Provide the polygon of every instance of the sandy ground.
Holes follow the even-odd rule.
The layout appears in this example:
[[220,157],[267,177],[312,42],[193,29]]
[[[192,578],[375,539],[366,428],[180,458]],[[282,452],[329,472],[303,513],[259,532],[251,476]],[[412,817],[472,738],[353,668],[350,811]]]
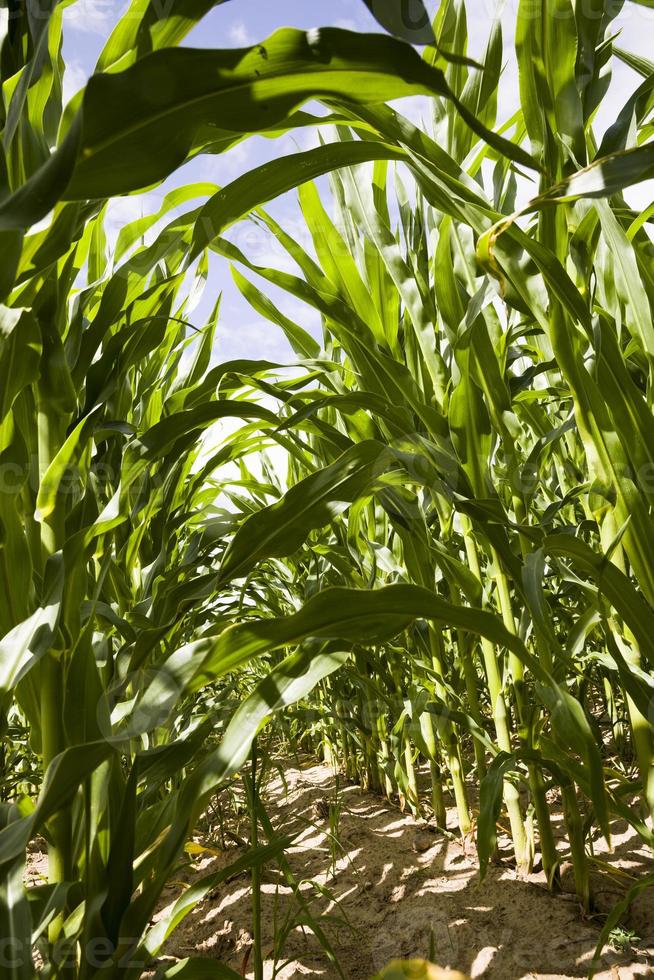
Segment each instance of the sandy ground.
[[[335,874],[327,813],[335,790],[334,774],[325,766],[310,764],[305,767],[289,766],[284,773],[285,788],[278,777],[271,781],[266,792],[266,809],[275,827],[284,832],[302,830],[287,858],[296,878],[304,882],[302,892],[334,946],[345,980],[368,980],[394,957],[428,957],[432,950],[436,962],[487,980],[562,980],[585,976],[598,939],[599,920],[583,920],[574,894],[550,895],[541,873],[519,881],[511,869],[508,841],[499,839],[507,860],[492,867],[480,885],[474,846],[433,831],[381,798],[340,782],[337,856]],[[229,882],[197,908],[178,929],[164,952],[173,956],[205,955],[221,959],[249,977],[250,897],[247,875]],[[311,931],[296,924],[300,913],[286,884],[273,867],[263,875],[264,948],[267,952],[266,976],[282,978],[319,977],[330,980],[341,975],[328,961]],[[621,980],[654,975],[654,888],[641,893],[625,926],[638,935],[628,952],[605,949],[597,980]],[[618,875],[599,865],[594,885],[598,906],[609,910],[638,876],[654,871],[654,860],[631,833],[615,824],[611,866],[620,869]],[[236,843],[223,854],[198,861],[203,874],[237,858],[240,847]],[[289,922],[289,934],[275,966],[273,938],[284,921]],[[598,859],[606,858],[599,840],[595,846]],[[569,886],[569,875],[564,874],[564,888]]]
[[[330,833],[329,802],[335,800],[336,776],[326,765],[286,766],[283,780],[272,778],[264,791],[266,810],[275,828],[282,833],[300,832],[287,858],[303,897],[336,951],[342,973],[328,960],[310,929],[302,925],[300,905],[275,865],[263,872],[263,945],[266,952],[266,977],[368,980],[393,958],[425,957],[485,980],[564,980],[586,976],[599,934],[600,918],[583,920],[573,893],[567,892],[555,897],[547,891],[542,873],[520,881],[511,868],[508,841],[500,836],[500,859],[480,884],[473,845],[432,830],[383,799],[339,781],[340,806],[336,840]],[[225,961],[242,976],[251,976],[251,903],[248,873],[230,879],[195,908],[170,938],[160,962],[198,955]],[[594,885],[598,907],[609,910],[636,878],[654,871],[654,859],[631,832],[615,824],[612,856],[600,840],[594,845],[599,862],[609,859],[611,870],[599,863]],[[627,980],[654,975],[654,889],[648,889],[637,898],[625,926],[638,937],[625,952],[605,948],[597,980]],[[190,848],[190,865],[179,873],[164,895],[160,916],[185,885],[236,860],[245,848],[247,821],[244,813],[240,824],[227,821],[232,834],[225,850],[211,818]],[[44,857],[35,846],[28,865],[28,881],[42,880]],[[284,947],[275,949],[273,937],[285,933]],[[564,889],[571,887],[570,874],[563,873]]]

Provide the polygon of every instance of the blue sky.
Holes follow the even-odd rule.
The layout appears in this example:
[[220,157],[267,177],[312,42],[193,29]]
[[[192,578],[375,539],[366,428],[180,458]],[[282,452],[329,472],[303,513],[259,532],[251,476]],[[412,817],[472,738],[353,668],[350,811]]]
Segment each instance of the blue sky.
[[[242,47],[259,41],[280,26],[314,27],[328,24],[356,30],[381,30],[361,0],[231,0],[214,9],[183,43],[200,47]],[[121,199],[113,204],[109,219],[114,232],[126,221],[157,210],[164,193],[173,186],[200,180],[222,185],[273,156],[284,155],[313,144],[315,133],[301,133],[273,141],[260,138],[250,139],[222,156],[205,156],[184,166],[159,189]],[[279,329],[258,317],[242,299],[233,284],[227,264],[216,257],[211,262],[210,276],[205,298],[194,314],[199,324],[219,291],[223,293],[222,318],[218,333],[216,358],[222,361],[237,357],[268,358],[284,362],[292,358],[290,350]],[[84,84],[111,29],[128,4],[110,0],[79,0],[65,10],[65,58],[67,66],[65,92],[70,96]],[[628,1],[614,25],[622,31],[621,46],[647,57],[654,46],[654,11]],[[596,128],[599,133],[612,121],[640,79],[623,65],[617,67],[609,94],[602,107]],[[481,53],[497,3],[493,0],[469,0],[468,12],[471,54]],[[285,259],[273,242],[258,237],[238,241],[251,258],[264,264],[280,265]],[[502,84],[499,111],[500,121],[510,115],[517,100],[517,73],[509,58]],[[302,228],[293,193],[277,201],[269,210],[290,230]],[[279,302],[287,313],[308,329],[319,329],[314,315],[302,305],[280,295]],[[512,38],[517,0],[505,0],[503,26],[507,46]],[[632,204],[643,207],[653,200],[652,181],[632,193]],[[416,99],[400,107],[408,115],[419,118],[424,110],[424,101]],[[428,0],[427,5],[432,12],[437,4]]]

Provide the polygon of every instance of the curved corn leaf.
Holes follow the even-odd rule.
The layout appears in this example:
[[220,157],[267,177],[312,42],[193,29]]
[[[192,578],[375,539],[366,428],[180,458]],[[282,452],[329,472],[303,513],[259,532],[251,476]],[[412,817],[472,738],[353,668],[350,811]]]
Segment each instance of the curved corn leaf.
[[357,444],[343,454],[336,462],[301,481],[289,490],[280,501],[254,514],[242,524],[225,552],[220,568],[220,581],[245,576],[255,564],[269,557],[289,555],[305,541],[310,531],[328,523],[348,505],[370,490],[375,481],[394,460],[392,455],[383,444],[372,441]]
[[255,168],[219,190],[202,208],[197,219],[190,259],[195,257],[232,224],[270,200],[302,184],[339,168],[379,159],[402,159],[403,155],[399,149],[380,143],[365,141],[327,144],[308,151],[279,158]]

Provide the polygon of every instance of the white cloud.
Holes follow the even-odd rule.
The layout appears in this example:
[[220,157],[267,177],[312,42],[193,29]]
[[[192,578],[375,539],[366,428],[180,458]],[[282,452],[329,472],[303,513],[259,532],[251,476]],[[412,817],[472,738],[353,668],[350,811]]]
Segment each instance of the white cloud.
[[[105,234],[110,248],[114,247],[117,237],[124,226],[144,216],[156,213],[161,205],[163,194],[160,188],[144,193],[113,198],[109,202],[104,223]],[[154,239],[159,225],[155,225],[146,235],[147,244]],[[167,216],[168,220],[172,219],[174,211]]]
[[65,9],[65,27],[91,34],[96,34],[107,37],[120,14],[113,0],[76,0],[78,1]]
[[63,100],[65,104],[85,85],[88,79],[88,74],[81,65],[74,61],[69,61],[66,65],[63,82]]
[[218,158],[214,157],[208,162],[210,164],[209,171],[212,179],[218,179],[219,183],[225,184],[248,172],[254,165],[251,158],[251,141],[247,140],[236,144]]
[[285,362],[292,361],[296,358],[281,330],[266,320],[258,320],[250,323],[239,321],[234,318],[220,324],[217,332],[215,353],[218,361],[222,362],[234,359],[262,359]]
[[240,20],[233,23],[229,29],[229,40],[231,44],[237,47],[243,47],[250,46],[256,43],[256,39],[248,30],[243,20]]

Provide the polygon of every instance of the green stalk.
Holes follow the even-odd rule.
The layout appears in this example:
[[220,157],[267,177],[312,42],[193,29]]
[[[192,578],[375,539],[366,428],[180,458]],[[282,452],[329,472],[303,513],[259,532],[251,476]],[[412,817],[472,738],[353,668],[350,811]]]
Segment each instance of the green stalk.
[[447,821],[447,814],[444,799],[439,751],[435,735],[432,715],[428,712],[424,712],[420,717],[420,727],[423,740],[428,751],[430,770],[432,807],[436,824],[439,828],[446,829]]
[[344,709],[342,700],[340,697],[336,699],[335,706],[338,728],[338,732],[340,744],[343,770],[348,778],[351,776],[352,764],[347,728],[343,720],[344,716]]
[[[503,686],[497,659],[496,649],[488,639],[481,638],[480,642],[489,691],[492,715],[499,747],[504,752],[511,753],[513,749],[511,741],[507,708],[503,692]],[[510,780],[504,779],[503,793],[511,830],[517,868],[520,874],[528,873],[531,862],[528,842],[518,790]],[[462,520],[464,527],[464,541],[469,567],[478,580],[482,581],[479,555],[469,519],[465,516]]]
[[[41,668],[40,703],[40,714],[43,769],[45,773],[54,759],[66,747],[62,713],[64,690],[64,651],[50,650],[43,658]],[[48,822],[48,882],[54,885],[73,879],[71,807],[58,811]],[[39,393],[37,423],[39,476],[43,477],[57,453],[60,443],[61,420],[57,412],[49,411],[48,398]],[[51,515],[41,523],[41,543],[43,562],[62,547],[64,538],[64,515],[60,507],[56,507]],[[48,925],[48,936],[51,943],[59,938],[65,918],[65,910],[58,915]]]
[[[41,691],[42,759],[45,772],[54,759],[65,747],[61,716],[61,706],[63,695],[61,665],[52,652],[44,657],[42,662]],[[70,814],[63,810],[53,816],[49,822],[48,827],[51,842],[48,848],[48,880],[52,885],[72,879],[71,853]],[[62,921],[53,920],[49,932],[51,941],[57,938]]]
[[421,807],[417,779],[413,757],[413,748],[410,736],[409,727],[405,722],[403,733],[403,740],[404,750],[403,752],[407,786],[407,800],[414,816],[421,817]]
[[[440,735],[448,768],[450,773],[457,811],[460,832],[463,835],[468,834],[472,826],[459,741],[456,730],[452,722],[446,719],[443,723]],[[431,623],[429,629],[429,641],[433,667],[437,677],[434,683],[436,696],[446,705],[449,700],[448,693],[443,681],[444,677],[444,657],[442,632]]]
[[[334,769],[338,764],[338,759],[331,738],[328,726],[324,721],[321,726],[322,732],[322,738],[321,751],[323,762]],[[328,692],[323,685],[319,685],[318,696],[319,703],[323,706],[328,702]]]
[[[262,927],[261,900],[261,866],[254,864],[251,871],[253,955],[253,968],[255,980],[263,980]],[[258,847],[258,816],[259,798],[257,768],[257,741],[255,737],[252,744],[251,755],[251,776],[249,781],[250,829],[250,843],[253,850]]]
[[[469,713],[478,726],[483,729],[483,717],[479,701],[478,689],[479,685],[479,678],[473,657],[473,645],[467,635],[461,630],[456,630],[456,637],[457,648],[463,668],[465,687]],[[477,777],[480,781],[486,773],[487,767],[484,746],[476,737],[473,741],[473,747],[477,772]]]
[[377,719],[377,729],[379,741],[380,754],[379,776],[381,785],[383,785],[385,794],[389,801],[393,797],[395,790],[394,784],[389,774],[391,756],[388,739],[386,719],[384,715],[380,713]]
[[[410,722],[404,717],[401,722],[401,726],[398,736],[398,748],[395,761],[398,768],[404,775],[404,783],[406,787],[406,793],[400,787],[400,800],[402,807],[406,802],[416,817],[420,815],[420,804],[415,769],[413,761],[413,750],[410,735]],[[399,705],[403,705],[403,688],[402,665],[398,657],[394,657],[391,663],[390,672],[392,682]]]
[[575,891],[583,910],[587,915],[591,910],[591,892],[589,872],[589,865],[586,853],[582,819],[579,809],[575,785],[570,783],[561,787],[564,817],[568,834],[570,845],[575,884]]
[[[558,858],[546,795],[544,780],[541,770],[531,761],[527,766],[529,786],[538,824],[543,870],[549,883],[555,888],[557,878]],[[528,749],[533,747],[531,743],[529,717],[534,709],[528,702],[528,694],[524,682],[524,667],[517,657],[510,653],[509,660],[509,667],[512,680],[519,724],[519,738]],[[495,577],[497,585],[500,609],[504,623],[509,631],[517,635],[517,630],[513,612],[508,580],[500,566],[499,557],[494,555],[496,568]]]
[[602,682],[605,701],[606,710],[610,720],[612,733],[619,751],[621,754],[624,749],[624,734],[622,722],[619,713],[614,690],[611,681],[608,677],[604,677]]
[[[633,745],[642,785],[642,799],[650,815],[654,815],[654,743],[652,737],[652,726],[650,721],[640,710],[627,691],[623,690],[632,735]],[[601,539],[604,550],[608,553],[618,530],[613,512],[607,511],[601,525]],[[624,652],[626,662],[637,669],[641,668],[641,658],[637,640],[627,627],[624,632],[630,644]],[[610,559],[623,573],[627,572],[622,545],[612,548]],[[614,700],[611,693],[611,704],[615,712]]]
[[[361,736],[363,745],[363,763],[367,785],[374,792],[380,792],[382,783],[378,764],[380,749],[378,729],[375,706],[371,694],[370,689],[366,686],[361,697],[362,708],[360,717],[366,720],[365,728],[370,727],[370,735],[362,732]],[[356,663],[363,676],[367,670],[365,659],[357,655]],[[356,767],[351,775],[356,776]]]

